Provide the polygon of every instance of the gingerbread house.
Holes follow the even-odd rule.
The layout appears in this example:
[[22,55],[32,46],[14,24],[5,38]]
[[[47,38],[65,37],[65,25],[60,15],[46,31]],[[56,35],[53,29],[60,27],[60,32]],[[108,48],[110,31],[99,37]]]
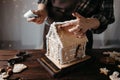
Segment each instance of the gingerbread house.
[[72,65],[77,63],[83,59],[86,55],[85,54],[86,44],[88,40],[86,36],[85,36],[81,38],[76,37],[76,35],[72,35],[71,33],[67,32],[64,30],[60,28],[58,28],[58,25],[64,24],[66,22],[55,22],[51,24],[49,31],[46,37],[47,38],[46,43],[47,41],[47,51],[45,55],[46,55],[48,59],[52,61],[57,67],[61,69],[62,68],[64,68]]

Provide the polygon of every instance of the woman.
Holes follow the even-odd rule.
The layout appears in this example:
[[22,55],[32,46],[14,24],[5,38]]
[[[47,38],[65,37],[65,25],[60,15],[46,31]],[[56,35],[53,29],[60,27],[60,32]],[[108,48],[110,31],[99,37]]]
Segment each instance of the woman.
[[[45,20],[49,23],[45,25],[44,37],[45,35],[46,35],[49,29],[51,23],[55,21],[56,22],[61,22],[69,20],[73,20],[74,18],[74,22],[69,23],[69,22],[65,24],[60,26],[60,27],[64,28],[72,25],[76,26],[74,28],[72,27],[66,30],[72,33],[78,37],[80,37],[84,35],[85,34],[87,35],[89,42],[88,42],[86,47],[90,49],[92,48],[93,40],[93,33],[98,33],[96,34],[103,32],[107,28],[108,24],[110,24],[114,22],[113,4],[113,0],[39,0],[38,3],[38,10],[34,11],[32,11],[40,17],[36,18],[29,18],[28,21],[31,21],[36,23],[39,24],[43,23]],[[46,48],[45,44],[45,36],[44,38],[44,48]]]

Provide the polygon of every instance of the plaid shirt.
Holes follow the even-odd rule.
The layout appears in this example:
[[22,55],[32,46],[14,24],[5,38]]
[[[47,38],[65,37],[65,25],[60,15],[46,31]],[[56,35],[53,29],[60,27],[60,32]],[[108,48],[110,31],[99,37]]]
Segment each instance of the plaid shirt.
[[[53,7],[55,8],[57,13],[54,13],[54,11],[49,13],[50,15],[51,13],[52,18],[59,18],[59,14],[60,15],[58,12],[62,13],[62,15],[66,15],[61,18],[65,18],[67,16],[66,21],[68,17],[69,20],[69,18],[72,19],[71,15],[71,13],[75,11],[76,12],[77,12],[83,16],[87,18],[94,17],[92,18],[96,18],[100,21],[100,25],[98,29],[94,30],[91,30],[95,33],[99,33],[103,32],[107,27],[109,23],[110,24],[114,22],[114,18],[113,5],[113,0],[39,0],[38,3],[44,3],[47,7],[48,5],[48,11],[52,9],[49,7]],[[72,2],[69,4],[67,3]],[[69,15],[70,13],[70,16],[67,15]],[[65,4],[66,2],[66,6]]]

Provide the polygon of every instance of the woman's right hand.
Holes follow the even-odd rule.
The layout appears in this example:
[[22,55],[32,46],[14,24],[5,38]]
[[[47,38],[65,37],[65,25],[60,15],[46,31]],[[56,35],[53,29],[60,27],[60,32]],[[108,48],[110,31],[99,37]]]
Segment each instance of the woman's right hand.
[[[47,12],[44,6],[40,4],[38,6],[38,10],[33,10],[33,13],[37,15],[38,15],[38,17],[32,18],[28,18],[27,21],[29,22],[33,22],[38,24],[42,24],[45,20],[45,19],[47,16]],[[40,7],[40,8],[39,9],[39,7]]]

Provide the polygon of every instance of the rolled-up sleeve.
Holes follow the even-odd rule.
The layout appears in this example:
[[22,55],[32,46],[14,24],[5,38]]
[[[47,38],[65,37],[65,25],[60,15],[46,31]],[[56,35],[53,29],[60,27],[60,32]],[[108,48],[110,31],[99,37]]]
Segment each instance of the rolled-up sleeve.
[[114,14],[113,1],[114,0],[104,0],[100,10],[99,13],[92,16],[93,18],[97,18],[100,22],[100,26],[96,29],[92,30],[93,32],[98,34],[106,30],[107,26],[115,21]]

